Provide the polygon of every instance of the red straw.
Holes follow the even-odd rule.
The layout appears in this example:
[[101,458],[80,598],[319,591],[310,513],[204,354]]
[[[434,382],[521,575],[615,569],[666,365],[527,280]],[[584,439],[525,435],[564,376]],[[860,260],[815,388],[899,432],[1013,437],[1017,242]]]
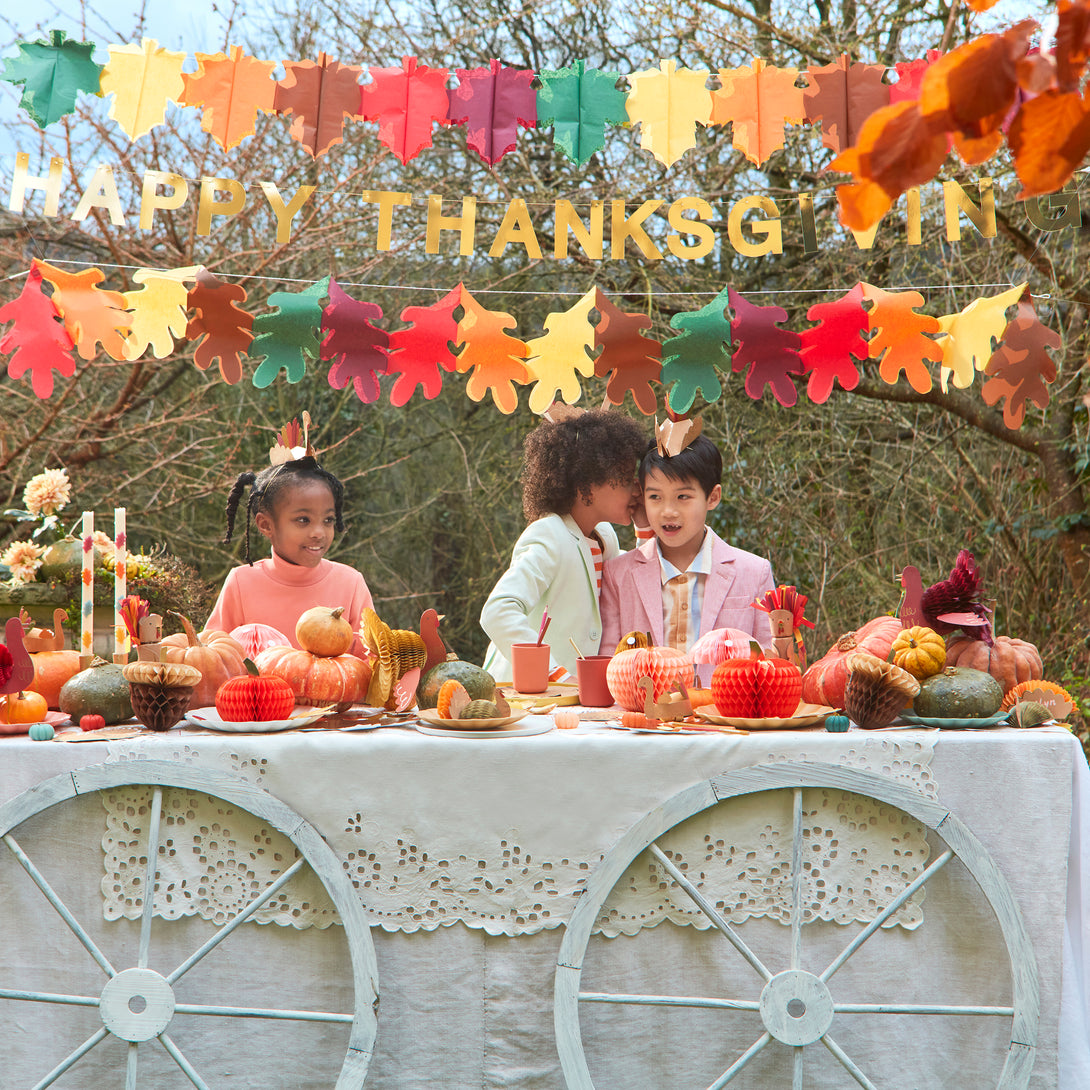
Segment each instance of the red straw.
[[551,619],[546,610],[543,615],[542,622],[539,630],[539,634],[537,640],[537,645],[541,645],[546,632],[549,626]]

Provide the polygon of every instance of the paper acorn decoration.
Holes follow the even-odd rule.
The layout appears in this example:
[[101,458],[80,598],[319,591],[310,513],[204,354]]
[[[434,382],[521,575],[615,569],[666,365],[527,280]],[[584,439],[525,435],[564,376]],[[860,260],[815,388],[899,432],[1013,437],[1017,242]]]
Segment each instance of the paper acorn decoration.
[[782,718],[791,716],[798,707],[802,684],[801,673],[797,666],[783,659],[766,657],[758,644],[751,640],[749,657],[727,659],[719,664],[712,675],[711,688],[714,701],[721,715],[742,718]]
[[687,655],[673,648],[656,646],[622,651],[613,656],[606,668],[606,681],[610,692],[621,707],[629,711],[644,711],[646,693],[638,686],[642,677],[649,677],[653,686],[652,697],[656,703],[667,693],[677,687],[679,681],[690,682],[694,671]]
[[849,674],[844,694],[844,710],[853,722],[865,729],[876,729],[889,725],[920,691],[920,684],[911,674],[897,666],[868,653],[861,652],[850,656],[847,663]]
[[187,664],[144,661],[137,661],[122,666],[122,675],[129,683],[130,699],[135,717],[148,728],[158,731],[168,730],[181,720],[188,708],[193,690],[202,677],[200,670]]

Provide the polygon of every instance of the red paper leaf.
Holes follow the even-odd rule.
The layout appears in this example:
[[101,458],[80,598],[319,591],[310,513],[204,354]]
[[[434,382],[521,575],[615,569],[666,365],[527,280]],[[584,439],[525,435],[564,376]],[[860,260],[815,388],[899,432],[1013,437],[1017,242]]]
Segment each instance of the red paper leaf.
[[647,314],[626,312],[612,304],[599,288],[595,305],[601,316],[595,328],[595,347],[601,349],[595,361],[595,376],[607,377],[606,396],[612,405],[623,405],[625,393],[631,393],[638,408],[646,415],[654,415],[657,408],[657,396],[651,384],[661,379],[662,342],[644,335],[653,323]]
[[399,318],[410,325],[390,334],[388,352],[388,373],[399,375],[391,388],[390,403],[399,407],[407,403],[419,385],[425,399],[434,399],[440,392],[442,384],[441,369],[451,373],[457,369],[458,358],[452,347],[458,324],[452,313],[461,305],[463,288],[460,284],[431,306],[410,306],[403,309]]
[[745,391],[753,400],[760,400],[767,385],[780,403],[789,408],[797,402],[797,390],[791,376],[801,375],[803,370],[799,356],[800,339],[798,334],[777,324],[788,319],[787,311],[778,305],[760,306],[750,303],[731,287],[729,294],[730,305],[734,313],[731,332],[735,350],[732,357],[732,371],[740,374],[748,368],[745,380]]
[[53,371],[67,378],[75,374],[75,361],[72,355],[73,343],[53,302],[44,292],[41,274],[36,265],[31,268],[19,296],[0,307],[0,323],[11,322],[15,324],[0,339],[0,353],[14,353],[7,366],[9,377],[17,380],[30,371],[32,391],[42,400],[52,395],[54,387]]
[[389,341],[387,332],[372,325],[372,319],[382,319],[383,312],[376,303],[352,299],[331,277],[328,290],[329,302],[323,309],[321,326],[324,334],[320,347],[320,359],[333,361],[328,373],[329,384],[336,389],[343,389],[351,380],[357,396],[365,404],[373,403],[380,395],[378,375],[386,373],[388,365],[387,349]]
[[415,57],[405,56],[399,68],[369,68],[372,83],[361,87],[362,113],[365,119],[379,122],[378,138],[403,164],[414,158],[423,148],[431,146],[433,123],[447,123],[448,95],[446,86],[449,70],[419,65]]
[[450,93],[448,116],[451,123],[467,125],[467,142],[487,164],[493,165],[516,146],[517,126],[535,127],[537,116],[536,91],[531,87],[534,71],[503,66],[499,60],[491,59],[489,68],[457,69],[459,86]]
[[863,307],[864,294],[862,285],[858,284],[839,298],[827,303],[814,304],[807,312],[806,319],[819,323],[804,330],[800,335],[800,357],[804,370],[809,372],[807,392],[811,401],[821,404],[827,401],[836,382],[845,390],[854,390],[861,378],[852,356],[861,361],[869,357],[869,346],[862,334],[869,330],[869,317]]
[[941,327],[937,319],[929,315],[917,313],[914,308],[924,305],[924,297],[917,291],[890,292],[863,283],[864,296],[873,303],[869,318],[870,327],[874,332],[869,344],[869,357],[880,360],[879,373],[885,383],[896,386],[902,369],[915,391],[925,393],[932,388],[932,377],[924,361],[941,362],[943,354],[942,346],[926,334],[939,332]]
[[1026,400],[1032,400],[1041,410],[1045,409],[1049,402],[1048,384],[1056,380],[1057,368],[1045,349],[1059,349],[1062,343],[1060,335],[1040,323],[1031,302],[1023,301],[1018,304],[1016,315],[1004,330],[1003,341],[992,355],[986,367],[982,395],[985,402],[992,407],[1005,398],[1003,414],[1007,428],[1016,429],[1023,423]]
[[317,61],[284,61],[286,76],[277,85],[274,103],[278,114],[294,114],[289,134],[299,142],[316,158],[324,153],[333,145],[343,141],[343,125],[346,118],[361,117],[361,90],[358,80],[363,68],[330,61],[323,51]]
[[196,272],[196,283],[188,296],[187,307],[194,312],[189,321],[185,335],[187,340],[197,341],[193,361],[198,370],[208,370],[214,362],[218,362],[220,373],[225,383],[236,384],[241,380],[243,373],[241,361],[253,338],[253,315],[242,309],[240,305],[248,295],[242,286],[221,281],[204,267]]

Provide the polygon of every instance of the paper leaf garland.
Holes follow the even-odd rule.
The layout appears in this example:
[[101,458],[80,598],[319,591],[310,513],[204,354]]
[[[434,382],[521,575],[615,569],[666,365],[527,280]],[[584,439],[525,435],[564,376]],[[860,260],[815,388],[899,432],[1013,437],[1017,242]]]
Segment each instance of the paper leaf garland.
[[115,94],[108,114],[132,140],[136,140],[164,121],[168,102],[180,102],[185,88],[182,69],[187,53],[175,53],[160,47],[155,39],[144,38],[139,46],[134,44],[112,45],[108,47],[110,58],[101,74],[101,94]]
[[806,328],[800,335],[800,359],[804,370],[809,372],[807,395],[812,402],[821,404],[827,401],[836,382],[845,390],[852,390],[859,384],[860,374],[852,356],[861,361],[869,357],[869,346],[862,333],[869,331],[869,317],[863,306],[864,294],[862,285],[858,284],[839,298],[827,303],[814,304],[807,311],[806,319],[819,324]]
[[531,376],[524,362],[527,345],[521,340],[509,335],[504,331],[518,327],[513,316],[504,312],[487,310],[467,291],[463,289],[461,303],[464,313],[457,326],[456,343],[465,347],[458,358],[458,371],[464,373],[472,370],[466,392],[471,399],[479,402],[490,391],[497,407],[502,413],[510,414],[517,408],[518,400],[515,384],[527,384]]
[[323,51],[317,61],[284,61],[286,75],[276,86],[274,105],[276,113],[284,115],[293,114],[289,134],[315,158],[325,154],[331,146],[343,142],[343,126],[346,118],[362,117],[361,90],[358,81],[363,69],[330,60]]
[[802,89],[795,86],[799,69],[768,66],[761,58],[753,58],[751,66],[719,70],[721,89],[711,92],[712,105],[711,124],[733,123],[733,146],[758,166],[766,162],[773,152],[784,146],[784,126],[786,122],[801,122],[805,116]]
[[574,64],[558,70],[542,70],[537,74],[541,86],[537,93],[537,116],[539,125],[553,124],[554,142],[568,158],[582,167],[596,151],[604,147],[605,125],[626,122],[625,95],[616,85],[620,77],[616,72],[585,68],[585,60],[576,60]]
[[105,351],[115,360],[125,360],[125,342],[133,319],[126,309],[126,300],[121,293],[97,287],[106,278],[99,268],[89,268],[70,274],[44,262],[36,262],[35,266],[40,270],[42,278],[52,284],[55,290],[53,304],[64,319],[65,328],[83,359],[92,360],[96,354],[96,345],[100,343]]
[[670,322],[671,327],[681,331],[678,336],[666,340],[662,345],[663,361],[661,376],[663,384],[669,386],[668,404],[673,413],[689,412],[698,391],[709,404],[721,397],[720,369],[725,366],[731,343],[731,325],[726,315],[730,290],[727,286],[713,300],[697,311],[674,314]]
[[73,343],[53,302],[42,290],[42,277],[37,267],[32,267],[19,296],[0,307],[0,323],[13,322],[12,326],[0,339],[0,353],[13,353],[7,365],[8,375],[16,381],[29,371],[32,390],[39,399],[46,399],[52,395],[54,387],[53,371],[68,379],[75,374],[75,361],[72,355]]
[[137,360],[151,345],[154,357],[162,359],[174,352],[174,338],[184,336],[187,328],[188,289],[185,282],[194,279],[196,266],[171,270],[137,269],[133,275],[133,281],[144,286],[141,290],[125,292],[123,296],[132,312],[132,324],[125,350],[127,360]]
[[939,381],[944,391],[952,374],[954,386],[963,389],[972,385],[976,371],[984,370],[993,352],[992,340],[999,341],[1007,324],[1006,309],[1018,303],[1026,287],[1024,283],[996,296],[974,300],[958,314],[939,316],[940,331],[946,335],[938,339],[943,351],[943,358]]
[[321,298],[328,294],[329,280],[327,276],[299,293],[275,292],[269,295],[267,302],[274,309],[272,313],[259,315],[254,319],[255,334],[249,353],[251,357],[265,357],[254,372],[252,382],[255,387],[264,388],[272,384],[282,369],[289,383],[300,382],[306,373],[306,358],[315,359],[319,356],[318,328],[322,317]]
[[41,129],[74,111],[77,93],[99,94],[102,67],[91,59],[95,46],[94,42],[79,42],[67,40],[64,31],[50,30],[48,39],[17,43],[18,55],[5,60],[2,79],[15,85],[23,84],[23,92],[19,104]]
[[414,158],[422,149],[431,146],[433,124],[447,122],[448,96],[446,84],[449,73],[447,68],[433,68],[419,64],[416,57],[405,56],[399,68],[369,68],[372,83],[361,87],[361,112],[365,119],[379,122],[378,135],[382,144],[390,149],[403,164]]
[[475,150],[486,163],[493,165],[516,146],[517,125],[533,128],[537,120],[537,96],[531,84],[535,74],[532,70],[508,67],[493,58],[487,68],[457,69],[459,86],[449,93],[448,117],[453,124],[466,124],[468,145]]
[[631,74],[628,78],[631,90],[626,101],[628,119],[641,125],[640,144],[668,167],[696,144],[696,124],[709,124],[711,113],[711,96],[706,86],[709,70],[676,69],[676,60],[662,60],[659,68]]
[[850,63],[847,55],[841,55],[837,61],[829,65],[807,68],[807,77],[810,85],[803,93],[806,121],[821,121],[822,141],[824,146],[836,152],[856,143],[861,127],[869,116],[890,102],[889,86],[883,83],[884,67],[876,64]]
[[1046,349],[1058,350],[1062,343],[1060,336],[1039,322],[1031,301],[1019,302],[1016,316],[1004,330],[1002,342],[986,365],[982,396],[986,403],[993,406],[1005,399],[1003,416],[1007,428],[1016,429],[1023,423],[1026,401],[1031,400],[1043,411],[1049,403],[1048,384],[1056,380],[1057,374],[1056,366]]
[[255,132],[257,112],[273,112],[277,85],[271,76],[276,64],[244,54],[240,46],[231,46],[229,55],[222,53],[197,53],[198,72],[183,75],[184,89],[180,104],[193,107],[203,107],[201,129],[210,134],[227,151]]
[[377,303],[352,299],[331,277],[328,290],[329,302],[322,312],[322,327],[324,335],[320,347],[321,359],[332,361],[328,374],[329,385],[335,389],[344,389],[350,380],[358,398],[364,405],[377,401],[380,391],[378,375],[386,373],[388,365],[387,349],[389,340],[387,332],[373,325],[372,320],[382,319],[383,311]]
[[441,368],[450,373],[457,369],[458,358],[450,347],[457,334],[458,324],[452,312],[461,305],[463,289],[460,284],[431,306],[410,306],[403,309],[400,316],[403,322],[409,323],[408,328],[395,331],[389,335],[388,372],[399,376],[394,382],[390,395],[390,403],[399,407],[407,403],[419,385],[426,400],[434,399],[440,392],[442,384]]
[[549,313],[543,324],[547,334],[526,342],[526,364],[532,378],[536,379],[527,404],[531,411],[540,414],[544,413],[555,400],[557,394],[567,404],[574,404],[581,397],[581,387],[577,375],[589,376],[594,373],[594,361],[588,353],[594,342],[594,329],[590,323],[589,314],[596,304],[596,289],[591,287],[577,303],[566,311]]
[[918,393],[927,393],[932,387],[932,378],[925,361],[940,362],[943,357],[943,348],[927,334],[940,332],[938,320],[932,316],[918,313],[914,308],[924,306],[925,299],[916,291],[891,292],[863,283],[864,297],[872,303],[868,321],[873,334],[869,342],[869,356],[879,361],[879,375],[889,385],[896,385],[902,370],[912,386]]
[[195,312],[190,319],[185,335],[188,340],[197,342],[194,354],[194,364],[201,370],[207,370],[214,362],[218,362],[222,379],[229,384],[239,383],[242,376],[242,356],[246,354],[253,337],[253,316],[238,305],[248,298],[243,286],[222,282],[205,268],[196,271],[194,288],[189,292],[188,307]]
[[767,385],[777,400],[787,408],[796,404],[797,391],[791,376],[801,375],[803,370],[799,356],[800,339],[797,333],[777,325],[788,318],[786,310],[776,305],[760,306],[751,303],[733,289],[729,289],[729,303],[735,314],[731,329],[735,348],[732,359],[732,368],[735,373],[746,373],[744,385],[747,395],[754,400],[760,400]]
[[625,393],[630,392],[638,408],[647,416],[654,415],[657,409],[657,398],[651,383],[661,379],[662,363],[662,343],[643,334],[651,328],[652,320],[647,314],[625,312],[613,304],[601,291],[597,289],[595,305],[601,315],[595,330],[595,347],[601,349],[594,365],[595,376],[608,377],[605,396],[612,405],[623,405]]

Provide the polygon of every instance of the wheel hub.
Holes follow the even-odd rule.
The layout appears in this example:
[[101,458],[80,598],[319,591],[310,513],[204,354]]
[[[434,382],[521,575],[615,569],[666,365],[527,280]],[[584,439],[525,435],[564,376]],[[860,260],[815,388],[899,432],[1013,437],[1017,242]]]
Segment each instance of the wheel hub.
[[108,981],[100,996],[100,1014],[105,1028],[117,1037],[130,1042],[146,1041],[162,1033],[172,1020],[175,1009],[175,998],[172,988],[165,978],[155,971],[144,968],[131,968],[118,973]]
[[808,1045],[820,1039],[828,1030],[835,1014],[832,998],[827,985],[813,974],[799,970],[789,970],[776,975],[766,984],[760,999],[760,1013],[768,1032],[779,1041],[792,1046]]

